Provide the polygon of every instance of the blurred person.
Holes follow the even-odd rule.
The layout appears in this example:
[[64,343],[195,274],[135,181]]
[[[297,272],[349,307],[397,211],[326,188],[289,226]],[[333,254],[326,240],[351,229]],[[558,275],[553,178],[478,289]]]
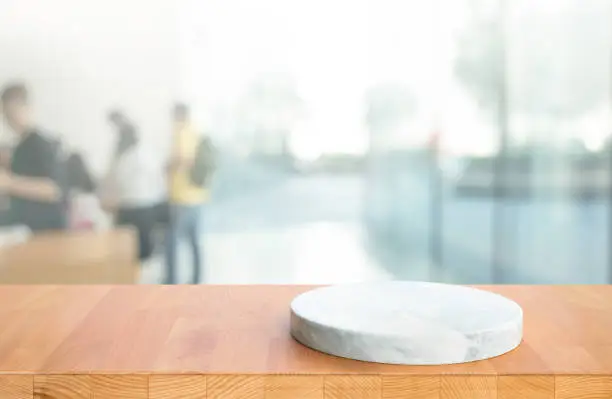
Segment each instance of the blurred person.
[[69,203],[68,205],[70,212],[69,216],[70,220],[69,224],[71,229],[80,230],[92,230],[98,225],[101,218],[101,211],[99,201],[96,194],[96,184],[82,155],[79,152],[69,151],[64,162],[67,187],[69,191]]
[[10,169],[12,154],[12,148],[8,146],[5,146],[0,148],[0,168],[6,169]]
[[66,179],[72,189],[87,193],[93,193],[96,189],[96,185],[87,165],[81,154],[76,152],[70,153],[65,161],[66,173]]
[[[11,224],[10,215],[10,200],[9,196],[4,194],[5,193],[0,193],[0,225],[4,225]],[[12,150],[12,146],[4,146],[0,147],[0,170],[10,170],[11,164]]]
[[109,172],[103,185],[102,202],[103,208],[114,216],[116,224],[135,228],[138,238],[138,254],[140,262],[150,259],[154,249],[153,232],[157,222],[159,204],[166,200],[163,173],[162,169],[155,161],[154,153],[143,145],[135,127],[121,111],[111,111],[108,116],[109,121],[116,130],[118,136]]
[[189,108],[184,104],[176,104],[173,110],[174,130],[172,140],[172,150],[170,162],[168,166],[169,180],[169,202],[170,224],[166,240],[166,267],[165,284],[176,284],[176,274],[177,249],[181,240],[186,239],[189,244],[192,255],[192,283],[197,284],[201,281],[202,263],[202,256],[200,248],[201,230],[203,208],[208,199],[209,194],[207,186],[210,170],[209,166],[212,155],[205,152],[205,143],[211,142],[197,134],[190,121]]
[[58,150],[57,142],[42,134],[33,119],[29,101],[29,94],[25,84],[15,83],[7,86],[1,91],[0,98],[2,112],[8,125],[18,137],[16,145],[10,154],[4,153],[2,157],[2,164],[11,166],[0,169],[0,191],[8,195],[10,203],[10,217],[12,223],[26,226],[34,232],[65,229],[67,222],[67,213],[65,205],[65,198],[62,181],[62,164]]

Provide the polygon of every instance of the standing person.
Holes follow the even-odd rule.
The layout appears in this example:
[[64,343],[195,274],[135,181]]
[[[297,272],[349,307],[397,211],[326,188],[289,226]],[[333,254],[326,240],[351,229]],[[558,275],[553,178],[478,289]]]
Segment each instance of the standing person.
[[97,226],[100,216],[99,201],[96,194],[96,184],[81,154],[77,152],[67,153],[67,157],[64,162],[66,187],[69,191],[70,201],[69,200],[70,219],[69,224],[71,229],[80,230],[92,230]]
[[138,237],[138,255],[140,261],[146,261],[151,257],[154,247],[153,233],[158,219],[158,208],[165,198],[165,192],[162,168],[156,163],[152,151],[148,150],[141,142],[134,126],[121,111],[112,111],[108,117],[110,122],[117,132],[118,138],[110,169],[103,187],[102,200],[103,208],[114,214],[116,224],[124,226],[130,226],[136,229]]
[[200,236],[202,209],[208,198],[208,191],[203,180],[199,180],[192,172],[194,167],[200,164],[198,152],[202,141],[190,122],[189,109],[185,104],[177,104],[173,111],[174,128],[170,163],[168,167],[169,172],[170,196],[170,225],[166,240],[166,269],[165,284],[176,284],[176,275],[177,249],[181,240],[186,238],[191,248],[193,273],[191,282],[195,284],[199,283],[201,278],[202,256],[200,248]]
[[27,88],[21,82],[5,87],[0,96],[3,114],[8,125],[17,136],[17,143],[10,158],[10,169],[3,168],[0,172],[0,192],[6,193],[10,200],[10,216],[12,223],[26,225],[33,233],[45,231],[66,229],[67,217],[62,179],[62,164],[56,141],[44,136],[36,126],[32,117],[29,101],[29,94]]

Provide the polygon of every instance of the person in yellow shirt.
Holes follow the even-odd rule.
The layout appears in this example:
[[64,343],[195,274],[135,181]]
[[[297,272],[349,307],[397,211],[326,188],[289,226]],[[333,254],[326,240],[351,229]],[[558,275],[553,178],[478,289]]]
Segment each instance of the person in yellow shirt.
[[170,225],[166,240],[166,269],[165,284],[176,284],[176,275],[177,249],[182,239],[187,239],[192,253],[193,261],[193,271],[191,283],[196,284],[200,283],[202,268],[202,257],[200,245],[202,217],[202,209],[209,195],[207,186],[193,180],[192,172],[202,138],[197,133],[190,122],[189,109],[185,104],[177,104],[174,108],[173,114],[174,126],[171,157],[168,170]]

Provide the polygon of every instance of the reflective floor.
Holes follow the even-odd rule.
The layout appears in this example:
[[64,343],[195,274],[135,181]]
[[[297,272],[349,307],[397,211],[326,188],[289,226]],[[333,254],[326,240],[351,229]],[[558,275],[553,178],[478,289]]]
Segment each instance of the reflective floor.
[[[391,274],[379,265],[369,256],[362,245],[363,236],[358,226],[341,223],[331,223],[321,222],[292,227],[263,230],[259,232],[231,233],[213,233],[203,239],[203,245],[206,251],[205,282],[216,284],[328,284],[392,278]],[[143,273],[143,283],[158,283],[161,279],[161,261],[156,261],[146,268]],[[190,274],[188,254],[182,254],[180,276],[181,281],[189,281]]]
[[[279,181],[228,201],[210,204],[205,211],[205,233],[202,240],[206,260],[204,274],[206,283],[221,284],[225,283],[240,284],[323,284],[394,278],[393,274],[385,269],[367,250],[367,235],[361,226],[362,186],[361,178],[325,177],[304,178],[298,177]],[[157,257],[143,270],[142,283],[158,283],[162,276],[162,261]],[[190,274],[190,255],[181,250],[179,275],[182,281],[188,281]]]
[[[364,180],[358,176],[320,176],[284,177],[223,201],[214,201],[205,210],[205,231],[201,239],[206,258],[204,274],[206,283],[259,284],[327,284],[379,279],[431,280],[464,283],[491,283],[493,278],[492,219],[493,203],[489,200],[446,197],[443,210],[443,233],[441,239],[442,265],[435,264],[430,255],[431,230],[430,215],[409,202],[402,202],[403,209],[412,210],[406,217],[396,219],[394,234],[400,238],[400,244],[372,236],[363,223]],[[607,207],[602,203],[563,203],[531,201],[527,203],[510,203],[502,205],[504,218],[512,223],[505,225],[501,242],[507,265],[502,283],[604,283],[607,277],[606,224]],[[145,267],[142,276],[142,283],[159,283],[162,276],[162,260],[158,257]],[[181,250],[179,275],[184,282],[189,281],[190,261],[188,254]]]

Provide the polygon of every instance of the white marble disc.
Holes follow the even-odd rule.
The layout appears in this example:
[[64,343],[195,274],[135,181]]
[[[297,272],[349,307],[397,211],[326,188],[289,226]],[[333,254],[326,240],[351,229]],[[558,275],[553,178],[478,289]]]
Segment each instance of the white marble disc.
[[500,295],[468,287],[434,283],[394,281],[333,286],[316,289],[300,295],[294,299],[291,305],[291,334],[299,342],[315,350],[346,358],[381,363],[413,365],[437,365],[461,363],[485,359],[501,355],[517,347],[522,339],[523,312],[518,304]]

